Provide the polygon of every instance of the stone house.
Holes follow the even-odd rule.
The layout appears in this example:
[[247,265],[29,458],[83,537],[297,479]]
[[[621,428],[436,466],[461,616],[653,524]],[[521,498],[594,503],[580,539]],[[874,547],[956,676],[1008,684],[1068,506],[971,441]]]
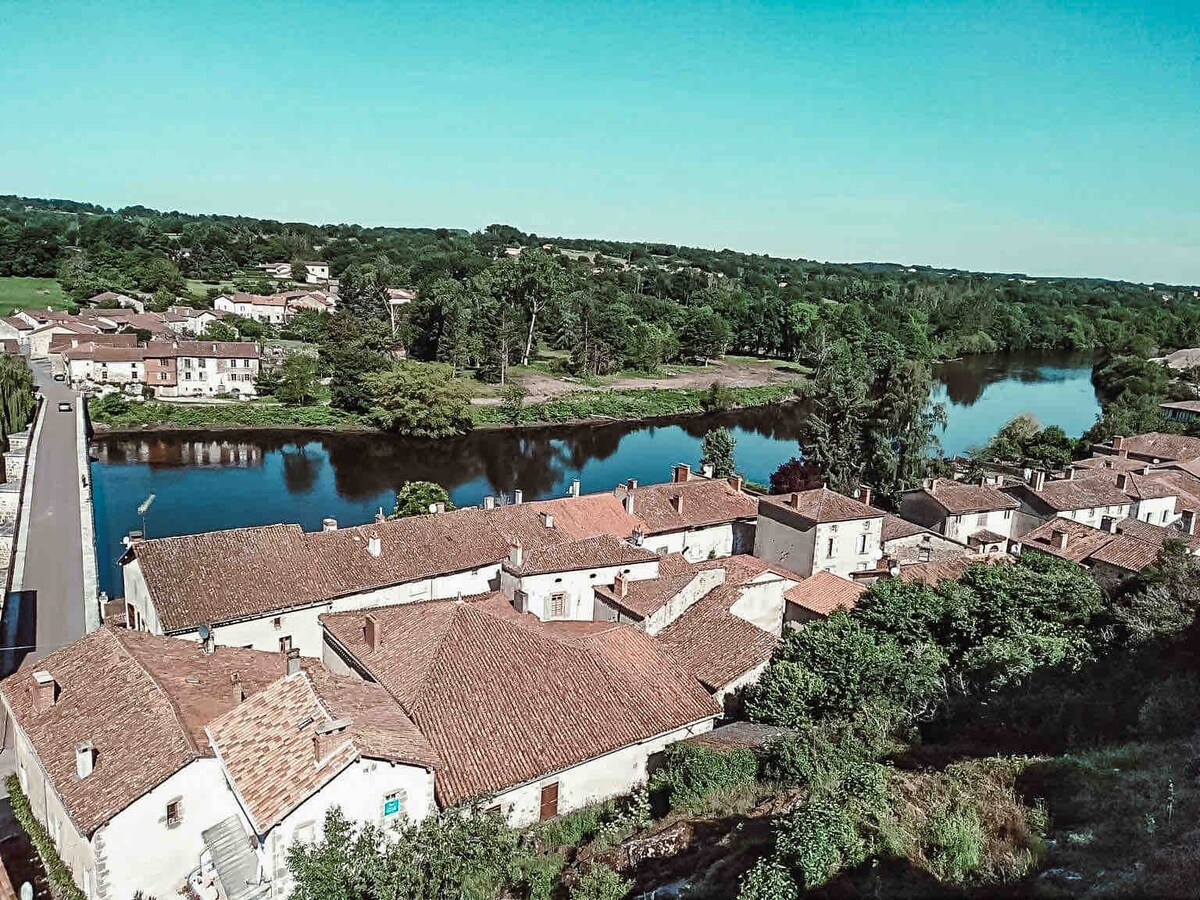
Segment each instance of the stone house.
[[904,492],[901,499],[900,515],[904,519],[927,527],[961,544],[969,544],[972,538],[982,533],[983,541],[995,537],[1002,541],[1012,536],[1014,512],[1020,508],[1019,502],[990,483],[970,484],[945,478],[926,479],[921,488]]
[[865,491],[861,500],[848,497],[824,488],[788,494],[764,496],[759,499],[754,555],[805,577],[822,570],[847,577],[852,573],[873,570],[882,558],[882,534],[884,512],[869,505],[870,491]]

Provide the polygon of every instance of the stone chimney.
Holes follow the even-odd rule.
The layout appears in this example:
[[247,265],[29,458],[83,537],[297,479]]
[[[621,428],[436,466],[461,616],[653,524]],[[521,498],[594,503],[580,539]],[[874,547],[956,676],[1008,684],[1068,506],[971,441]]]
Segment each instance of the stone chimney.
[[744,480],[741,475],[730,476],[728,480],[730,485],[734,491],[740,493],[743,489]]
[[625,597],[628,593],[628,580],[624,575],[619,573],[614,576],[612,589],[615,594],[620,597]]
[[581,480],[577,478],[572,480],[569,489],[569,496],[573,498],[578,498],[581,493]]
[[364,619],[363,633],[365,643],[369,652],[373,653],[377,651],[381,644],[381,628],[377,619],[373,614],[367,614]]
[[685,483],[691,479],[691,469],[689,464],[680,463],[672,467],[672,483]]
[[59,689],[57,682],[49,672],[44,670],[38,670],[33,673],[34,687],[34,706],[39,711],[44,711],[54,706],[57,700]]
[[322,519],[322,532],[332,532],[338,530],[338,523],[335,517],[327,517]]
[[513,493],[513,505],[519,505],[523,503],[523,491],[519,489],[515,489]]
[[300,653],[298,648],[293,648],[283,652],[284,664],[284,671],[286,676],[294,675],[300,671]]
[[627,486],[625,494],[623,499],[623,503],[626,513],[630,515],[634,515],[635,505],[635,500],[634,489],[637,483],[631,479],[629,483],[633,486]]
[[799,492],[794,492],[790,494],[789,502],[790,506],[795,509],[799,509]]
[[869,506],[871,503],[873,492],[872,487],[861,484],[855,491],[855,499],[864,504]]
[[238,705],[245,700],[245,690],[240,678],[240,673],[236,672],[230,673],[231,689],[231,695],[234,705]]
[[75,753],[77,777],[81,779],[87,778],[94,771],[95,755],[94,744],[90,741],[84,741],[77,744]]
[[628,491],[633,491],[637,489],[638,484],[637,480],[633,478],[629,478],[626,483],[626,487]]
[[376,524],[383,524],[386,520],[386,516],[381,506],[377,511],[374,520]]
[[1114,468],[1114,464],[1111,459],[1103,460],[1102,467],[1106,469],[1110,469]]
[[669,499],[672,507],[676,513],[682,515],[684,504],[684,498],[682,494],[676,494]]
[[1042,470],[1036,470],[1031,473],[1030,487],[1036,492],[1040,492],[1044,489],[1046,478],[1046,472]]
[[508,561],[511,566],[516,567],[521,567],[523,560],[523,548],[520,541],[515,541],[509,546],[508,557]]
[[1129,485],[1129,477],[1127,472],[1119,472],[1116,476],[1115,484],[1118,489],[1123,491],[1127,489]]
[[552,529],[555,527],[554,522],[554,516],[550,513],[544,512],[540,512],[539,517],[542,524],[545,528]]
[[1106,516],[1101,517],[1101,529],[1106,532],[1112,534],[1117,534],[1117,524],[1118,520],[1113,516]]
[[1125,438],[1122,436],[1113,436],[1111,440],[1111,445],[1113,450],[1119,453],[1125,449],[1124,444]]
[[439,501],[434,503],[430,504],[429,510],[431,514],[440,514],[446,511],[444,501]]
[[491,510],[495,509],[496,502],[494,496],[489,495],[484,498],[483,503],[483,509],[487,510]]
[[367,552],[372,556],[377,558],[381,556],[382,550],[380,537],[376,534],[373,534],[368,537],[367,546]]
[[1051,534],[1051,545],[1060,550],[1064,550],[1067,546],[1069,538],[1068,534],[1065,530],[1059,529],[1052,529]]
[[314,760],[319,762],[325,759],[339,746],[345,742],[347,736],[345,732],[351,723],[349,719],[338,719],[317,725],[313,736]]

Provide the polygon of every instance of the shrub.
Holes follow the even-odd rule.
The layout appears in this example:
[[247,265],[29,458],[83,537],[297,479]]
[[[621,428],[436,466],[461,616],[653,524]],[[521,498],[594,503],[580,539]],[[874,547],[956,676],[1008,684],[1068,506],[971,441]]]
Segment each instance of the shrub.
[[1200,717],[1200,679],[1195,674],[1185,672],[1165,679],[1153,690],[1141,706],[1138,715],[1138,729],[1149,736],[1170,736],[1191,733]]
[[738,900],[798,900],[800,893],[799,887],[786,866],[775,857],[771,856],[759,859],[741,880]]
[[810,889],[822,885],[842,869],[856,865],[866,857],[867,847],[851,814],[845,806],[832,799],[820,798],[804,804],[779,821],[776,836],[776,851],[780,859],[796,873],[805,888]]
[[754,752],[748,749],[721,751],[702,746],[680,743],[667,749],[665,766],[655,773],[651,783],[652,789],[663,793],[669,806],[674,809],[696,812],[706,808],[714,795],[723,794],[756,784],[758,761]]
[[634,882],[623,878],[611,868],[601,863],[593,863],[576,884],[570,890],[570,900],[621,900],[627,896],[632,888]]
[[22,790],[16,775],[10,775],[6,780],[13,815],[28,835],[32,844],[42,861],[55,900],[86,900],[82,891],[76,886],[71,873],[59,855],[52,839],[40,821],[33,815],[28,799]]
[[929,857],[931,872],[941,880],[962,884],[980,865],[985,837],[980,819],[972,808],[957,808],[948,810],[928,823],[926,837],[929,847]]

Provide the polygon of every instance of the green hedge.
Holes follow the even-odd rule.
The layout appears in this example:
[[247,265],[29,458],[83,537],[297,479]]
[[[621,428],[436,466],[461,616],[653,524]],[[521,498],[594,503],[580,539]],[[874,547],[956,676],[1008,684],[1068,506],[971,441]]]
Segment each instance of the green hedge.
[[140,402],[115,401],[105,398],[89,401],[89,413],[93,422],[119,428],[146,425],[163,425],[181,429],[214,427],[235,428],[239,427],[324,428],[358,427],[361,423],[356,416],[322,405],[292,407],[270,403],[242,403],[217,405],[179,404],[152,401]]
[[59,855],[53,841],[43,825],[33,814],[28,800],[21,788],[17,777],[11,774],[6,780],[10,801],[15,818],[28,835],[41,860],[47,875],[52,894],[58,900],[86,900],[85,895],[76,885],[70,871]]
[[751,749],[720,751],[700,745],[680,743],[666,749],[664,767],[653,775],[651,789],[662,794],[672,809],[695,812],[704,809],[714,796],[754,785],[758,774],[758,759]]

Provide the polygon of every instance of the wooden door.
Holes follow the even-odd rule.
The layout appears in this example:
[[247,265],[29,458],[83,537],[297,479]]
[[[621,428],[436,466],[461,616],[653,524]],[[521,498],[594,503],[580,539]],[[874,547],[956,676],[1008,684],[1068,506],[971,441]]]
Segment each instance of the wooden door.
[[559,787],[558,783],[554,783],[541,786],[540,805],[540,819],[543,821],[555,818],[558,814],[558,809]]

